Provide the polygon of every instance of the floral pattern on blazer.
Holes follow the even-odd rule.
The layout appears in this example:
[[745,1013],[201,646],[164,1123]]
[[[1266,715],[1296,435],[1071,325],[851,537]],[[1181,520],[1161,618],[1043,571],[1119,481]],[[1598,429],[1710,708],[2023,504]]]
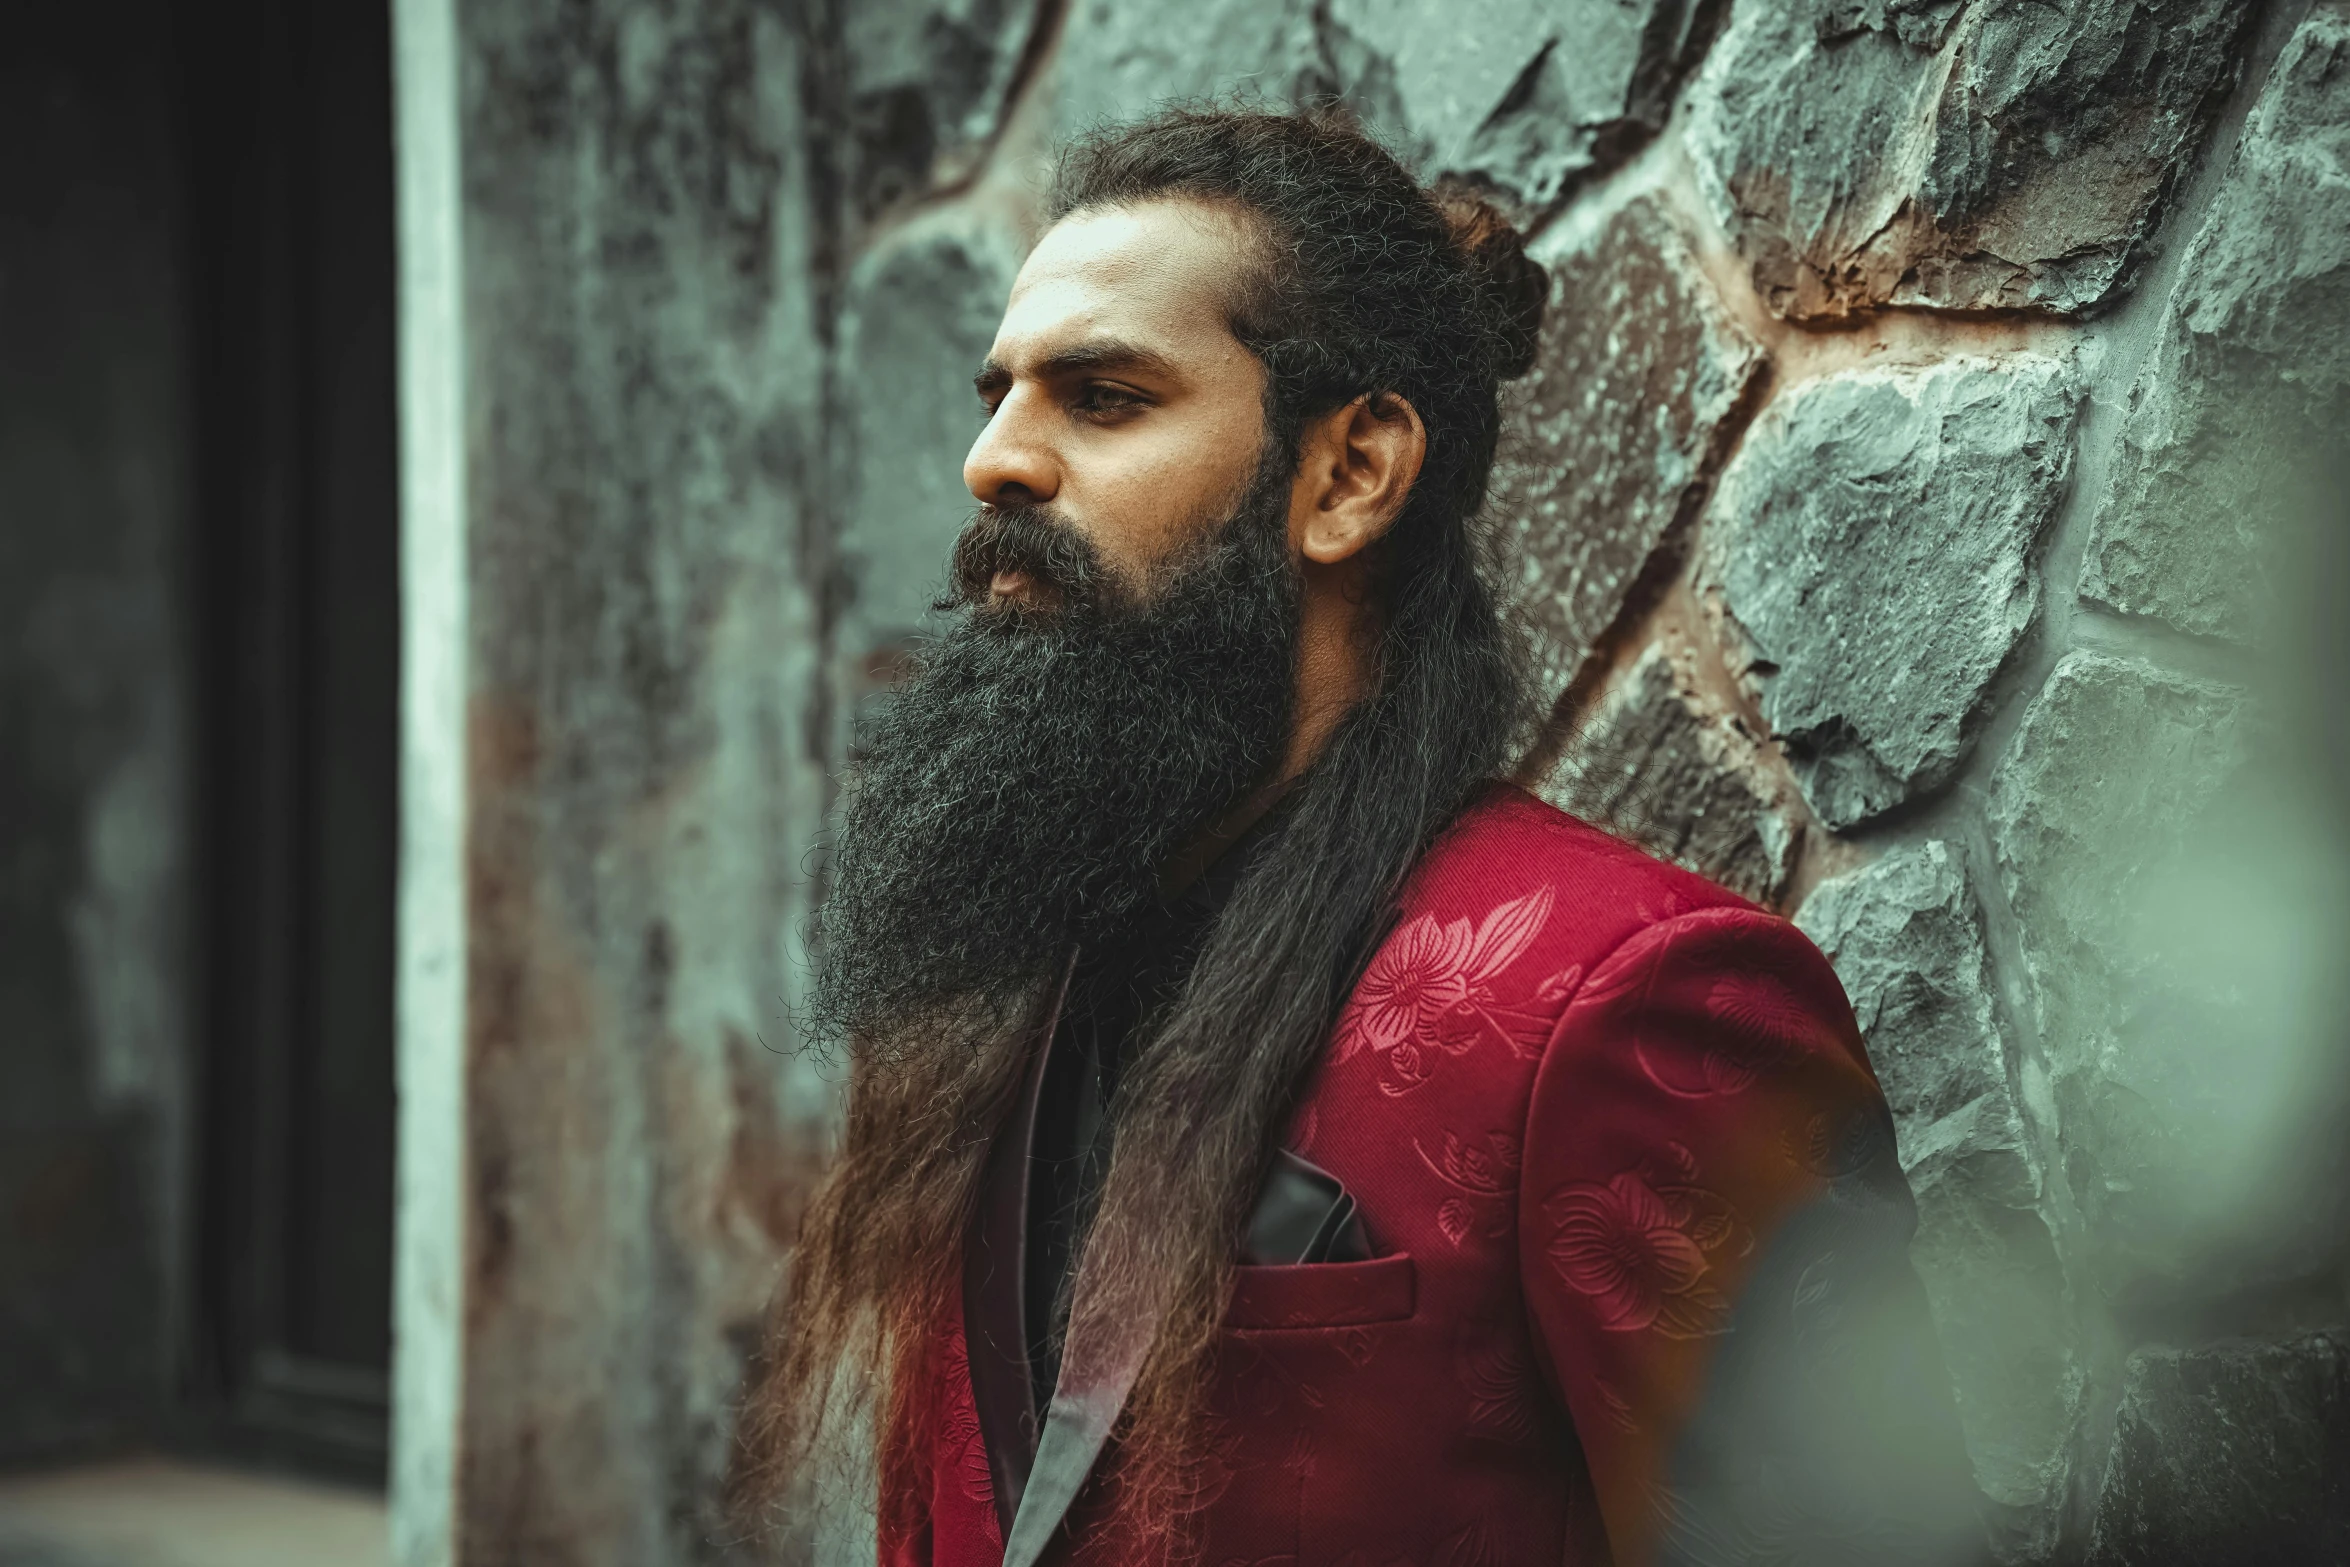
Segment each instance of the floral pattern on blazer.
[[[1949,1395],[1905,1250],[1914,1220],[1884,1105],[1842,991],[1824,959],[1791,925],[1511,788],[1495,787],[1432,847],[1405,887],[1398,919],[1342,1011],[1288,1141],[1354,1193],[1379,1255],[1366,1262],[1237,1269],[1194,1530],[1196,1559],[1213,1567],[1453,1567],[1529,1563],[1970,1560],[1979,1545]],[[880,1543],[894,1567],[998,1567],[1003,1546],[980,1464],[952,1443],[927,1483],[928,1527]],[[1115,1530],[1114,1479],[1097,1473],[1050,1559],[1102,1565],[1135,1559]],[[948,1373],[933,1389],[936,1429],[969,1437],[969,1378]],[[960,1366],[960,1325],[949,1323],[936,1365]]]

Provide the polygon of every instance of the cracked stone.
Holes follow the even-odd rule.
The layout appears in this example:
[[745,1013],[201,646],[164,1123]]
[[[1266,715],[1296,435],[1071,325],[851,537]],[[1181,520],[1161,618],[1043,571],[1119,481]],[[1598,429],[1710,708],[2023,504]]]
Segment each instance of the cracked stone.
[[2029,354],[2004,362],[1958,359],[1921,371],[1865,371],[1822,380],[1792,390],[1764,410],[1716,487],[1701,553],[1700,585],[1726,610],[1764,717],[1780,740],[1814,814],[1839,831],[1943,784],[1972,746],[1989,686],[2033,622],[2039,605],[2035,558],[2067,483],[2080,388],[2070,361]]
[[1755,772],[1759,762],[1753,740],[1703,702],[1687,672],[1661,645],[1651,645],[1600,702],[1539,789],[1543,796],[1561,808],[1757,901],[1770,902],[1785,891],[1799,837]]
[[861,4],[844,7],[842,17],[851,169],[846,183],[868,214],[965,175],[992,139],[1007,108],[1026,46],[1036,24],[1040,0],[929,0],[920,4]]
[[1065,23],[1057,67],[1059,124],[1064,134],[1083,131],[1101,123],[1139,120],[1167,102],[1222,97],[1279,106],[1329,91],[1313,0],[1195,0],[1188,4],[1134,5],[1118,0],[1076,0]]
[[2005,1560],[2043,1560],[2057,1538],[2085,1385],[2068,1286],[2042,1202],[2042,1189],[2008,1080],[1980,918],[1961,857],[1946,842],[1930,841],[1900,848],[1815,890],[1795,919],[1831,961],[1850,999],[1898,1129],[1904,1162],[1919,1204],[1919,1229],[1911,1254],[1927,1289],[1975,1472]]
[[1709,36],[1718,6],[1707,0],[1478,0],[1433,9],[1418,0],[1331,0],[1325,40],[1336,83],[1429,170],[1479,177],[1533,212],[1549,209],[1589,177],[1613,166],[1662,127],[1677,88]]
[[1981,925],[1961,860],[1947,843],[1934,841],[1892,851],[1859,870],[1823,883],[1807,900],[1795,921],[1832,962],[1852,1004],[1906,1149],[1914,1135],[1988,1094],[2007,1094],[2004,1054],[1994,1011]]
[[850,594],[841,614],[840,645],[851,665],[886,660],[922,622],[935,592],[943,587],[951,544],[974,504],[961,479],[962,463],[979,427],[969,378],[989,349],[1020,258],[1014,240],[974,222],[955,221],[903,233],[861,260],[849,281],[841,337],[841,362],[854,368],[842,381],[852,476],[839,550]]
[[2018,921],[2036,1029],[2048,1064],[2066,1152],[2066,1178],[2098,1241],[2097,1263],[2108,1294],[2129,1295],[2165,1278],[2192,1289],[2210,1259],[2199,1243],[2213,1224],[2234,1232],[2224,1201],[2233,1172],[2244,1170],[2280,1077],[2263,1005],[2207,919],[2241,923],[2248,915],[2214,872],[2244,867],[2227,823],[2243,802],[2229,799],[2249,760],[2251,727],[2241,691],[2106,654],[2075,652],[2062,659],[2032,703],[1994,776],[1987,815],[2006,897]]
[[2066,0],[2031,7],[1980,0],[1790,0],[1740,7],[1691,91],[1690,147],[1710,203],[1739,246],[1770,309],[1791,319],[1833,319],[1890,305],[2076,313],[2101,305],[2132,279],[2176,182],[2191,165],[2238,64],[2249,0]]
[[2225,183],[2186,255],[2150,356],[2133,390],[2116,457],[2114,485],[2096,517],[2083,574],[2083,596],[2126,613],[2154,616],[2188,632],[2249,643],[2264,631],[2276,596],[2280,548],[2312,509],[2313,455],[2340,448],[2350,424],[2350,15],[2322,9],[2308,17],[2286,46],[2249,118]]
[[2350,1561],[2350,1339],[2339,1333],[2317,1333],[2278,1343],[2234,1343],[2205,1348],[2142,1350],[2129,1359],[2110,1465],[2098,1500],[2088,1559],[2091,1567],[2163,1567],[2183,1561],[2222,1567]]
[[1562,689],[1622,605],[1627,591],[1696,505],[1769,366],[1759,347],[1732,322],[1698,275],[1685,231],[1657,199],[1638,197],[1575,249],[1543,256],[1554,280],[1538,356],[1530,375],[1505,391],[1505,428],[1487,512],[1505,528],[1522,575],[1520,596],[1550,690]]

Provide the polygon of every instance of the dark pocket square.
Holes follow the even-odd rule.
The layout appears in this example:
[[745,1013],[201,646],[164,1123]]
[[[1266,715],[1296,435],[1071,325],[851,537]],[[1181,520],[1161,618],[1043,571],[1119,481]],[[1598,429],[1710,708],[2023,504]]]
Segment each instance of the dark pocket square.
[[1353,1197],[1334,1176],[1288,1150],[1279,1150],[1253,1213],[1246,1234],[1242,1261],[1255,1266],[1365,1261],[1372,1257],[1370,1243]]

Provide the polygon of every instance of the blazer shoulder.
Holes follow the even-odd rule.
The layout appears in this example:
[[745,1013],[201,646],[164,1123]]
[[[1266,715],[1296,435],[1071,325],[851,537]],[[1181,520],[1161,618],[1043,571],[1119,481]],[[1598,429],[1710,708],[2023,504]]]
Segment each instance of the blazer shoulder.
[[1697,874],[1649,854],[1511,784],[1495,784],[1433,843],[1404,892],[1404,913],[1455,917],[1545,889],[1596,939],[1621,939],[1642,926],[1703,909],[1726,908],[1762,913],[1755,905]]
[[[1435,1059],[1448,1061],[1447,1078],[1462,1091],[1520,1093],[1527,1080],[1519,1068],[1537,1061],[1586,982],[1637,937],[1669,935],[1694,920],[1772,927],[1784,923],[1703,878],[1655,859],[1515,787],[1497,784],[1483,793],[1432,845],[1404,884],[1390,923],[1367,960],[1334,1030],[1335,1062],[1369,1058],[1381,1064],[1380,1089],[1395,1096],[1421,1084]],[[1477,1039],[1506,1037],[1511,1051],[1474,1051]]]

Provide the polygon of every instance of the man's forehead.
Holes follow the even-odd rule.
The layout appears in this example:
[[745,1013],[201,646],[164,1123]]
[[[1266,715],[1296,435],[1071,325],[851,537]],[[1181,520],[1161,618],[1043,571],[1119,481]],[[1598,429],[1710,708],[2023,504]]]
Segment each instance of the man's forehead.
[[1117,341],[1176,363],[1244,351],[1231,335],[1226,310],[1239,235],[1232,220],[1196,202],[1158,201],[1127,207],[1097,209],[1073,215],[1049,229],[1018,275],[989,360],[1014,374],[1089,341]]

